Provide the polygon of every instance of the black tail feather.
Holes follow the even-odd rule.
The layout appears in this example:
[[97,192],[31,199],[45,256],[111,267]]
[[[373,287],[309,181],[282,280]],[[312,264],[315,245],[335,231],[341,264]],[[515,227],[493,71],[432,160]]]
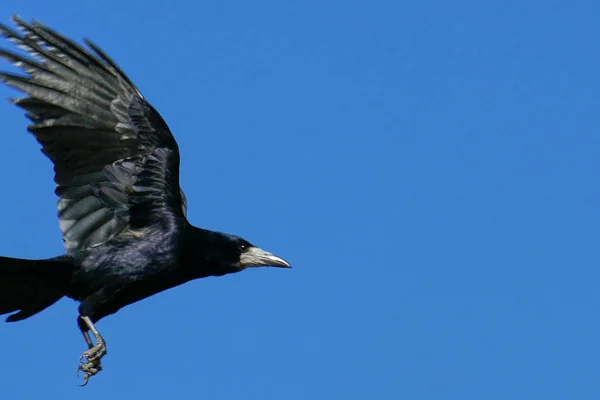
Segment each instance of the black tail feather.
[[0,257],[0,315],[18,311],[7,318],[7,322],[19,321],[29,317],[39,312],[53,304],[66,294],[73,270],[73,266],[66,257],[62,257],[45,260],[32,260]]

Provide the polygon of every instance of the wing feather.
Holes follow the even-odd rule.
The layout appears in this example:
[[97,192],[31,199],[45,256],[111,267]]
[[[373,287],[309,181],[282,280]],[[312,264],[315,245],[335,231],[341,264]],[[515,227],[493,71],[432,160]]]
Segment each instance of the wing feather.
[[26,75],[0,72],[0,80],[27,95],[13,100],[14,104],[25,110],[32,123],[28,128],[42,146],[42,150],[54,164],[59,221],[66,249],[72,252],[100,245],[130,230],[159,222],[164,218],[185,217],[186,209],[185,196],[179,186],[179,152],[177,144],[168,127],[156,110],[147,102],[130,79],[109,56],[89,40],[84,40],[90,51],[37,21],[29,23],[17,17],[12,17],[19,31],[0,24],[0,34],[29,54],[32,58],[1,49],[0,56],[21,69]]

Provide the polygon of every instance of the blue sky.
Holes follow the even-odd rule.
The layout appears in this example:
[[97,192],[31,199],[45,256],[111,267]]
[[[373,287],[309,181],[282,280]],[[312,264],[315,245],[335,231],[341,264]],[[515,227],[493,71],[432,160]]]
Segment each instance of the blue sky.
[[[0,325],[2,398],[13,399],[56,398],[61,400],[122,398],[283,399],[598,399],[600,395],[600,309],[598,244],[600,231],[600,3],[589,1],[312,1],[117,1],[91,2],[21,0],[18,6],[0,6],[3,23],[14,13],[41,20],[74,39],[89,37],[111,55],[167,120],[180,145],[182,156],[182,185],[188,197],[190,221],[203,227],[237,234],[290,260],[294,270],[263,269],[196,281],[128,307],[97,324],[109,344],[103,371],[81,390],[74,373],[85,345],[76,326],[77,305],[69,298],[25,322]],[[26,129],[22,111],[1,101],[3,144],[0,149],[3,186],[0,255],[44,259],[63,252],[56,216],[51,167]],[[0,86],[0,99],[17,93]]]

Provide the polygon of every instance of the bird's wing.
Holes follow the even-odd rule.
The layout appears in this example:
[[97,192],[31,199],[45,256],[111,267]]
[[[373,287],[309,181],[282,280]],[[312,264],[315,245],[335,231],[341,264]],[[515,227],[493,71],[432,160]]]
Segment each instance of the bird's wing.
[[66,249],[71,252],[99,245],[116,236],[134,232],[168,217],[186,217],[185,197],[179,186],[179,151],[176,142],[162,118],[144,98],[132,82],[114,62],[94,44],[86,40],[91,52],[36,21],[29,23],[13,17],[20,33],[0,24],[0,34],[30,54],[34,59],[0,49],[0,55],[22,69],[28,75],[22,76],[0,72],[0,80],[28,95],[12,101],[25,110],[32,123],[28,128],[42,145],[42,150],[54,163],[60,225]]

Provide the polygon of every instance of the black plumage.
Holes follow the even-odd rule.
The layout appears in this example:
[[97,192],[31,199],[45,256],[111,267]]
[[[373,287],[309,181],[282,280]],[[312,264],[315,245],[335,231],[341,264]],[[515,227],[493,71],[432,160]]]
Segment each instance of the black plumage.
[[29,23],[14,17],[18,31],[0,24],[0,34],[30,54],[31,58],[0,49],[0,56],[20,67],[26,76],[0,72],[0,81],[25,93],[26,97],[13,99],[14,104],[24,109],[32,123],[28,128],[42,146],[42,151],[54,164],[59,221],[67,254],[49,260],[28,260],[0,257],[0,314],[13,313],[6,320],[11,322],[30,317],[65,296],[80,301],[78,324],[89,347],[83,354],[80,369],[85,372],[85,381],[102,369],[100,360],[106,353],[106,343],[95,327],[95,322],[127,305],[191,280],[209,276],[219,276],[240,271],[247,267],[264,266],[290,267],[284,260],[252,245],[243,238],[193,227],[186,219],[186,199],[179,185],[179,153],[178,146],[166,123],[119,67],[98,47],[86,40],[90,51],[36,21]]

